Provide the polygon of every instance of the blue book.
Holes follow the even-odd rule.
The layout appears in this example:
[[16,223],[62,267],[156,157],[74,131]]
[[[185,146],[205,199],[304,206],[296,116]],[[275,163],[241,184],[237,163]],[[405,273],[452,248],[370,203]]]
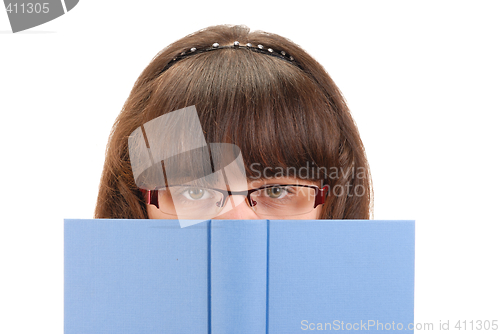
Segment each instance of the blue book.
[[301,333],[312,330],[321,330],[351,333],[356,330],[375,332],[382,330],[407,330],[413,322],[414,304],[414,221],[330,220],[213,220],[182,228],[177,220],[83,220],[67,219],[65,223],[65,298],[65,333],[214,333],[264,333]]

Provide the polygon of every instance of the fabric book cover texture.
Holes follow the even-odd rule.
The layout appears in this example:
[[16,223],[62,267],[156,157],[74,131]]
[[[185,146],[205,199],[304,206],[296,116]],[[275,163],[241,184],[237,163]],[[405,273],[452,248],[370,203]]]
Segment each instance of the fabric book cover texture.
[[301,333],[312,330],[343,332],[377,332],[402,328],[408,334],[408,324],[413,323],[414,299],[414,221],[330,220],[213,220],[182,228],[176,220],[90,220],[67,219],[64,226],[65,280],[65,333],[229,333]]

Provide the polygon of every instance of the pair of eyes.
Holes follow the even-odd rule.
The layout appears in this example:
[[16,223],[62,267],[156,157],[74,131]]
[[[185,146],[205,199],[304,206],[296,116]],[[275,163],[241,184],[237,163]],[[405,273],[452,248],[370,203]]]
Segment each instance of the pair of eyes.
[[[189,200],[201,200],[208,199],[214,196],[214,191],[208,189],[200,188],[188,188],[180,194]],[[263,195],[271,199],[276,199],[276,200],[284,198],[290,191],[287,187],[281,186],[276,186],[272,187],[266,188],[258,192],[261,196]]]

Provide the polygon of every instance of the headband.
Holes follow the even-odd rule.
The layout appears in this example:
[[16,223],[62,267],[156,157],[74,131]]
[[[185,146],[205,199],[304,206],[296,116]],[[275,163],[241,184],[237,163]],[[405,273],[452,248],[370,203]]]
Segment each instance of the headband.
[[166,65],[159,74],[161,74],[169,68],[176,62],[183,59],[193,55],[223,49],[234,49],[245,48],[252,51],[259,53],[264,54],[282,59],[299,67],[300,67],[295,61],[295,59],[284,51],[276,51],[271,48],[267,48],[260,44],[255,46],[250,43],[244,45],[240,45],[239,41],[235,41],[233,45],[221,46],[217,43],[213,43],[212,46],[206,48],[200,49],[193,47],[188,50],[184,51],[177,55],[170,61]]

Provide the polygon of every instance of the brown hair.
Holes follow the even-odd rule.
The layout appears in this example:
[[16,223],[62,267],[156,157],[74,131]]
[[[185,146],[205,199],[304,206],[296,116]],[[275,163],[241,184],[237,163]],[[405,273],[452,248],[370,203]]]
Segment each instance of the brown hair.
[[[323,207],[320,219],[370,219],[372,193],[369,169],[360,135],[340,91],[320,64],[290,40],[277,35],[259,31],[251,32],[244,26],[228,26],[223,25],[206,28],[183,38],[161,51],[140,75],[112,129],[107,149],[94,218],[147,218],[146,205],[142,194],[135,184],[128,153],[128,138],[133,131],[145,123],[168,112],[195,105],[207,143],[232,143],[240,147],[248,178],[259,178],[266,167],[275,170],[287,168],[307,168],[312,171],[305,178],[319,181],[329,186],[330,192]],[[228,48],[195,54],[175,62],[165,71],[165,66],[176,56],[194,46],[198,49],[209,48],[215,41],[221,45],[232,45],[234,41],[263,45],[267,48],[283,51],[294,57],[293,63],[243,48]],[[345,189],[342,193],[334,189]],[[334,169],[338,172],[332,177]]]

